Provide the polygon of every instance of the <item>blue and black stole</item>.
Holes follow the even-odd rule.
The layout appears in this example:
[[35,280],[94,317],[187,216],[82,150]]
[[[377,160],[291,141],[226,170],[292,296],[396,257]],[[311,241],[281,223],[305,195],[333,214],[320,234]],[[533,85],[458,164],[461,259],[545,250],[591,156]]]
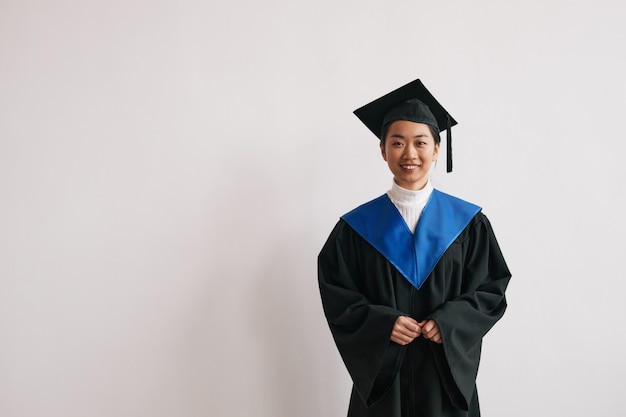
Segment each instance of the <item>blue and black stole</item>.
[[388,260],[415,288],[419,289],[429,276],[444,253],[481,209],[480,207],[435,189],[432,193],[421,215],[414,234],[409,228],[396,207],[386,194],[360,206],[341,217],[345,221],[363,238]]

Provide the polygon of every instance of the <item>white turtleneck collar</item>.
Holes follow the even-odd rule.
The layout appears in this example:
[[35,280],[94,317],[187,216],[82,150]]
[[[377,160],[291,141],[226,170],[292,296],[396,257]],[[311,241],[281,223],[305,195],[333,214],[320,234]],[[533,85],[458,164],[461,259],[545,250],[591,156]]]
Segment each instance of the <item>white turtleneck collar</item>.
[[391,189],[386,193],[398,209],[411,231],[414,232],[421,213],[432,193],[433,187],[429,177],[426,185],[420,190],[409,190],[401,187],[393,181]]

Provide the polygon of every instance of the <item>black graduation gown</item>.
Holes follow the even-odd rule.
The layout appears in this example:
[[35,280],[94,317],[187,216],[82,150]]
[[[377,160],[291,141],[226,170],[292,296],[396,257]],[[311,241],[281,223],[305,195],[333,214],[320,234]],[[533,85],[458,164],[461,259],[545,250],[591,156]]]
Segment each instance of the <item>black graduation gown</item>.
[[[480,358],[482,338],[502,316],[506,308],[505,290],[511,276],[501,252],[487,217],[478,211],[442,255],[419,289],[397,270],[395,266],[359,234],[342,218],[334,228],[318,257],[318,279],[323,307],[335,343],[354,383],[348,413],[348,417],[414,417],[480,416],[475,382]],[[419,337],[405,347],[389,341],[393,326],[399,315],[408,315],[419,321],[430,318],[437,322],[444,343],[438,344]]]

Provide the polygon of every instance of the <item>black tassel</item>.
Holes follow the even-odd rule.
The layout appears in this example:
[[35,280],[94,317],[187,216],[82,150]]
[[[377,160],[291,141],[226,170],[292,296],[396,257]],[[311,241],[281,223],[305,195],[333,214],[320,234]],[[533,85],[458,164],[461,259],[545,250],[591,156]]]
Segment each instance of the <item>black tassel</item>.
[[451,124],[451,120],[450,116],[446,113],[447,121],[447,133],[446,137],[447,139],[447,171],[448,173],[452,172],[452,143]]

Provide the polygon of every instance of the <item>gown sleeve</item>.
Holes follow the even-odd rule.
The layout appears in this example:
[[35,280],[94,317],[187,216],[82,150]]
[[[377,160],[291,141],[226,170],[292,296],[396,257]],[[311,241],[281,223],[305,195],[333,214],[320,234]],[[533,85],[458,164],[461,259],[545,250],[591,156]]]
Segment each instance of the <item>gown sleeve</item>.
[[[374,404],[388,392],[400,367],[405,350],[403,347],[390,341],[391,332],[397,317],[407,314],[394,308],[395,304],[392,298],[384,301],[373,302],[366,297],[363,287],[373,283],[364,283],[363,268],[368,268],[367,261],[363,264],[362,256],[359,252],[362,245],[361,238],[341,219],[333,230],[318,257],[318,279],[323,308],[335,343],[354,384],[354,389],[368,407]],[[381,288],[371,293],[384,294],[385,290]]]
[[507,308],[505,291],[511,276],[489,222],[483,214],[479,213],[471,224],[467,239],[463,244],[467,246],[463,262],[462,290],[460,295],[444,303],[429,316],[437,322],[441,334],[444,356],[456,387],[461,394],[459,407],[466,410],[475,392],[475,380],[477,375],[483,337],[502,316]]

